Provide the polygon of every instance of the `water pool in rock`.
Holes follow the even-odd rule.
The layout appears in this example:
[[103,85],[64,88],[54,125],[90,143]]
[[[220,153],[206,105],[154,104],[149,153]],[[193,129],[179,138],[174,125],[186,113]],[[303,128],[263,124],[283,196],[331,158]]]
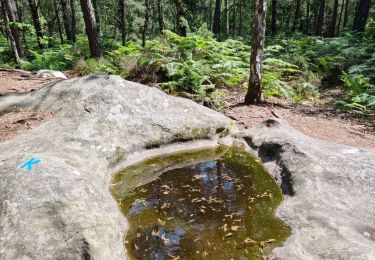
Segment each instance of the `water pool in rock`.
[[274,216],[274,212],[282,199],[281,191],[273,179],[256,160],[242,148],[221,146],[213,149],[194,150],[151,158],[130,166],[115,175],[111,187],[111,191],[122,211],[128,220],[130,226],[125,239],[126,248],[130,257],[136,259],[260,259],[273,248],[282,244],[291,233],[290,228]]

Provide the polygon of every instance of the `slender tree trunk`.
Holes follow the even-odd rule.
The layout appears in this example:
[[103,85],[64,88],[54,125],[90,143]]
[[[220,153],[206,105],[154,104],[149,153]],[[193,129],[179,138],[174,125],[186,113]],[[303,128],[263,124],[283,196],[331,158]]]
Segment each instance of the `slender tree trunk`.
[[242,36],[243,24],[243,3],[242,1],[244,0],[239,0],[239,20],[238,35],[241,36]]
[[344,19],[343,24],[343,29],[345,29],[346,28],[348,24],[349,10],[349,0],[346,0],[345,3]]
[[319,10],[317,19],[316,30],[315,34],[318,36],[322,36],[323,35],[323,31],[325,15],[325,7],[326,3],[325,0],[320,0],[319,3]]
[[159,31],[161,35],[164,29],[164,22],[163,9],[162,0],[157,0],[158,19],[159,27]]
[[59,35],[61,44],[65,43],[64,42],[63,34],[61,24],[59,13],[59,10],[56,0],[53,1],[55,14],[57,25]]
[[146,36],[148,28],[149,23],[150,9],[150,2],[149,0],[145,0],[145,6],[146,8],[145,13],[144,24],[142,32],[142,46],[145,47],[146,41]]
[[224,0],[225,2],[224,1],[225,7],[225,31],[227,38],[230,34],[229,18],[229,5],[228,0]]
[[73,38],[71,28],[71,13],[67,5],[67,0],[60,0],[61,9],[62,13],[63,21],[65,32],[68,42],[73,42]]
[[7,20],[8,27],[10,31],[8,31],[8,37],[10,37],[11,43],[13,47],[13,43],[17,49],[17,53],[13,53],[19,57],[23,57],[23,49],[21,40],[20,35],[18,29],[15,28],[9,25],[13,22],[18,22],[15,15],[14,8],[12,0],[1,0],[4,12],[4,15]]
[[125,46],[126,40],[126,36],[125,19],[125,4],[124,0],[119,0],[118,3],[118,7],[119,23],[119,27],[121,34],[121,41],[123,46]]
[[306,0],[306,15],[305,28],[305,32],[308,36],[310,33],[310,0]]
[[233,0],[232,9],[232,24],[231,28],[232,36],[235,37],[236,35],[236,34],[237,26],[236,28],[237,22],[236,24],[237,20],[236,19],[237,15],[237,11],[236,0]]
[[342,19],[344,7],[345,5],[345,0],[342,0],[342,2],[340,12],[339,20],[337,26],[337,30],[336,34],[339,35],[340,35],[340,27]]
[[99,11],[98,0],[92,0],[92,4],[94,9],[94,11],[97,27],[98,34],[100,35],[101,27],[101,21]]
[[208,25],[211,30],[213,23],[213,17],[212,15],[213,11],[212,13],[213,0],[209,0],[209,21]]
[[43,37],[43,33],[41,24],[40,22],[40,18],[38,10],[38,6],[36,0],[28,0],[29,6],[31,13],[31,15],[33,22],[36,34],[36,35],[38,46],[41,50],[43,47],[41,41]]
[[185,17],[185,12],[183,8],[181,0],[173,0],[175,4],[176,8],[176,14],[177,12],[176,19],[176,26],[178,31],[181,36],[186,37],[187,35],[187,29],[185,24],[183,22],[182,24],[182,19],[186,18]]
[[300,28],[301,21],[300,23],[301,17],[301,0],[296,0],[296,6],[294,18],[293,22],[293,26],[292,30],[295,31],[299,28]]
[[247,94],[245,98],[245,104],[252,104],[259,103],[261,100],[262,91],[261,72],[263,60],[264,46],[265,38],[266,22],[266,18],[267,0],[256,0],[256,12],[254,17],[252,35],[251,53],[250,64],[250,74],[249,85]]
[[334,0],[334,4],[332,18],[330,26],[329,35],[330,37],[334,37],[336,34],[336,25],[337,21],[338,7],[338,0]]
[[76,42],[76,14],[75,9],[74,0],[70,0],[71,19],[71,30],[72,42]]
[[214,19],[213,24],[212,32],[216,35],[219,35],[221,32],[221,0],[216,0],[215,7]]
[[83,16],[85,23],[86,33],[88,37],[90,50],[90,53],[93,58],[99,58],[101,55],[99,41],[99,36],[96,21],[95,14],[93,6],[91,2],[91,0],[80,0]]
[[277,31],[277,0],[272,0],[272,14],[271,25],[271,29],[272,35],[276,35]]
[[19,50],[18,52],[17,44],[12,31],[11,30],[9,24],[8,9],[7,5],[6,0],[1,0],[1,7],[3,14],[5,30],[7,35],[13,52],[14,60],[15,60],[17,64],[19,64],[21,60],[20,57]]
[[[22,8],[20,6],[19,0],[16,0],[15,2],[17,14],[18,20],[20,23],[24,23],[24,17]],[[24,44],[26,49],[28,49],[27,40],[26,35],[24,30],[20,33],[22,34],[22,38],[23,44]]]
[[353,25],[353,31],[360,32],[364,32],[368,17],[370,8],[371,6],[371,0],[359,0],[358,7],[356,11],[356,12]]

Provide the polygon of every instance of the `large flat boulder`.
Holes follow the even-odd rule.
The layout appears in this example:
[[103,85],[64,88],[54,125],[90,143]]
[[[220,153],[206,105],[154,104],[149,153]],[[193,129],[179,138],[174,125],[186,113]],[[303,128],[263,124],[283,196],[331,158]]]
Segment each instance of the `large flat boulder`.
[[[127,156],[136,152],[176,142],[212,138],[221,133],[225,134],[232,125],[231,121],[221,114],[206,108],[186,99],[169,96],[157,89],[126,81],[117,76],[97,76],[93,75],[52,84],[32,93],[8,96],[0,98],[0,114],[16,107],[52,112],[54,116],[51,120],[36,128],[15,138],[0,144],[0,259],[126,259],[122,236],[127,226],[108,190],[111,178],[111,170],[117,163],[125,160]],[[33,157],[42,162],[33,164],[31,170],[19,168]]]
[[283,247],[273,250],[283,259],[375,259],[375,150],[369,149],[356,148],[313,139],[299,132],[283,121],[276,119],[271,119],[262,123],[245,134],[247,143],[258,151],[259,156],[278,180],[285,195],[285,199],[277,211],[277,216],[283,220],[292,227],[292,234]]

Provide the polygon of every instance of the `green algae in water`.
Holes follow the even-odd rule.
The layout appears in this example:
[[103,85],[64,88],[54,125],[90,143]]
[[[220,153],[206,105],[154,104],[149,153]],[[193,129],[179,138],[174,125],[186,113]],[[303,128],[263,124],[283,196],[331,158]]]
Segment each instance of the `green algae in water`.
[[261,259],[263,255],[269,253],[271,249],[282,244],[290,234],[290,228],[274,216],[274,211],[283,198],[278,186],[272,178],[255,159],[241,148],[230,148],[221,146],[220,148],[191,151],[152,158],[124,169],[115,176],[111,190],[123,213],[128,219],[130,227],[126,237],[126,248],[131,258],[139,259]]

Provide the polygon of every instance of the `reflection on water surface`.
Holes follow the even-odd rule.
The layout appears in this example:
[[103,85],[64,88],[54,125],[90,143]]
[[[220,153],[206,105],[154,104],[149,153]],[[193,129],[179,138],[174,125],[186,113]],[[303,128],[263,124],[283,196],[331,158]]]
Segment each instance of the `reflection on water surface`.
[[274,247],[280,245],[290,234],[290,229],[281,221],[274,216],[274,211],[281,201],[282,197],[280,190],[272,178],[267,174],[259,163],[241,148],[220,147],[215,149],[198,150],[152,158],[126,168],[116,175],[112,187],[112,192],[129,222],[130,228],[126,236],[126,247],[129,254],[136,259],[259,259]]

